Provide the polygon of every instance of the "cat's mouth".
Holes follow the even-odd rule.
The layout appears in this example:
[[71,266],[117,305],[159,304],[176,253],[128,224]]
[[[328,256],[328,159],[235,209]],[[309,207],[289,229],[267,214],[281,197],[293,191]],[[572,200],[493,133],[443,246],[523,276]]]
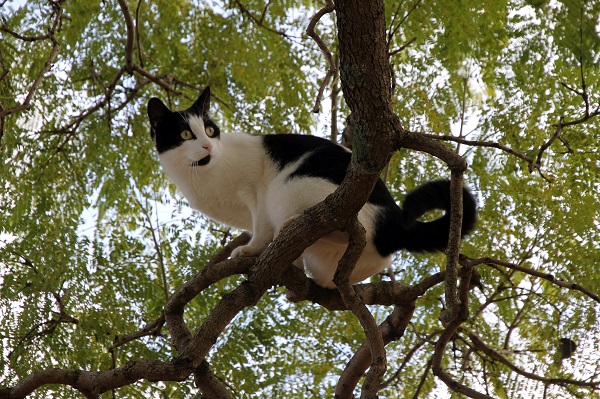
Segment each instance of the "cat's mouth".
[[196,161],[192,162],[191,166],[202,166],[206,165],[210,162],[211,158],[210,154],[205,157]]

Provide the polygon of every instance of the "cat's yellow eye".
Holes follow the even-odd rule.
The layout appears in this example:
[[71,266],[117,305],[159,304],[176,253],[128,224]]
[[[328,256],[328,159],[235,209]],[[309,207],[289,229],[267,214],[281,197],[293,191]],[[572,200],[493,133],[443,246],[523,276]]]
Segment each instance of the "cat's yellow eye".
[[205,131],[208,137],[213,137],[215,134],[215,129],[211,126],[207,126],[205,129]]
[[187,130],[183,130],[180,134],[182,139],[185,140],[189,140],[193,137],[191,131]]

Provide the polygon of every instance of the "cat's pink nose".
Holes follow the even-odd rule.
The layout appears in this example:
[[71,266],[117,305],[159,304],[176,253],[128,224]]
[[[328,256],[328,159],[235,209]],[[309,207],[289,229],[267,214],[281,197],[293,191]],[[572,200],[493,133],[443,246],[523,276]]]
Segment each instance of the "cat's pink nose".
[[209,143],[202,146],[208,153],[211,153],[212,147],[213,146]]

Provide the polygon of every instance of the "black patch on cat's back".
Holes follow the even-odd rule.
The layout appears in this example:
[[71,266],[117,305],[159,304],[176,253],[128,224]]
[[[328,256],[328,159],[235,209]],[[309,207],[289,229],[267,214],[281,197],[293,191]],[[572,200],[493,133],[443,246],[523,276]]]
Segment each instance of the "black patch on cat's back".
[[263,143],[268,154],[280,170],[293,163],[306,155],[306,157],[288,177],[288,179],[306,176],[322,178],[339,185],[345,176],[347,168],[351,158],[351,153],[342,147],[328,140],[316,136],[285,134],[278,135],[269,135],[263,136]]
[[[280,170],[304,156],[308,155],[288,177],[289,180],[298,177],[311,177],[322,178],[339,186],[345,177],[352,154],[343,147],[328,140],[314,136],[286,134],[268,135],[262,136],[264,146],[269,156],[278,166]],[[377,205],[397,207],[395,201],[381,180],[378,180],[367,202]]]
[[316,149],[324,147],[338,147],[328,140],[315,136],[288,134],[279,134],[275,135],[267,135],[261,136],[266,152],[281,171],[284,167],[296,161],[304,155]]

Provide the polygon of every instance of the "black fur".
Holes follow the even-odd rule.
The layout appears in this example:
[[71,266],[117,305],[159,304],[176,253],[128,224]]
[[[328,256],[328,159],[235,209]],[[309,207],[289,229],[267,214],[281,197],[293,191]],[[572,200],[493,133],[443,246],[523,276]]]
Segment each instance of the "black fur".
[[[389,207],[379,215],[375,230],[374,244],[381,255],[386,256],[401,249],[405,249],[412,252],[431,252],[442,251],[447,247],[450,224],[450,180],[435,180],[427,183],[408,193],[403,203],[402,210],[398,207]],[[467,189],[463,187],[463,218],[461,232],[463,237],[473,230],[476,220],[476,202],[472,195]],[[416,220],[429,211],[439,209],[446,211],[443,216],[431,222],[421,222]]]
[[[334,143],[329,140],[315,136],[284,134],[278,135],[268,135],[262,136],[264,146],[271,159],[278,165],[280,170],[286,166],[296,161],[301,157],[306,155],[305,159],[289,177],[290,178],[306,176],[322,178],[335,184],[340,185],[346,174],[347,169],[351,159],[351,153],[343,147]],[[368,200],[372,204],[384,206],[395,205],[394,200],[382,181],[378,180],[375,187]]]
[[[382,181],[378,180],[368,200],[369,203],[382,207],[376,221],[374,243],[379,253],[384,257],[399,250],[404,249],[414,252],[429,252],[442,251],[447,247],[450,221],[450,180],[438,180],[429,182],[408,193],[401,209],[397,204]],[[288,178],[307,176],[321,178],[338,185],[344,180],[352,154],[342,147],[322,138],[302,135],[262,135],[263,144],[269,156],[278,166],[280,170],[304,156],[307,157]],[[470,192],[463,187],[463,212],[462,235],[467,235],[473,230],[476,220],[476,203]],[[433,209],[445,210],[445,215],[431,222],[421,222],[416,219]]]
[[[205,128],[209,126],[213,127],[215,132],[212,138],[218,138],[220,135],[220,128],[208,117],[208,108],[210,105],[210,89],[207,87],[192,106],[185,111],[173,112],[158,98],[150,98],[148,105],[147,110],[151,125],[151,135],[159,154],[179,146],[183,141],[180,134],[182,130],[190,130],[187,120],[190,115],[202,116]],[[196,138],[192,132],[192,139]],[[206,159],[207,164],[209,159]]]

